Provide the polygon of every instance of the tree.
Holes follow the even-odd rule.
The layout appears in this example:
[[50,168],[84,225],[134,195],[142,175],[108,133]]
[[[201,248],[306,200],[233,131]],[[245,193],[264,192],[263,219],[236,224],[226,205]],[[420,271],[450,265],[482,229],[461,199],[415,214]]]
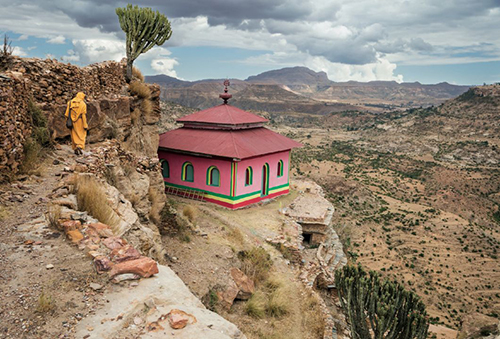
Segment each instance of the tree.
[[349,322],[353,339],[426,339],[428,330],[428,317],[423,303],[415,293],[405,290],[403,286],[397,282],[392,282],[386,279],[382,279],[379,274],[373,271],[366,273],[361,266],[347,265],[341,270],[336,271],[335,281],[341,305]]
[[151,8],[141,8],[129,4],[124,8],[116,8],[116,13],[118,16],[121,28],[126,34],[126,49],[127,63],[126,78],[129,83],[132,78],[132,69],[133,63],[141,54],[146,52],[156,45],[160,46],[171,37],[172,31],[167,17],[158,11],[154,12]]

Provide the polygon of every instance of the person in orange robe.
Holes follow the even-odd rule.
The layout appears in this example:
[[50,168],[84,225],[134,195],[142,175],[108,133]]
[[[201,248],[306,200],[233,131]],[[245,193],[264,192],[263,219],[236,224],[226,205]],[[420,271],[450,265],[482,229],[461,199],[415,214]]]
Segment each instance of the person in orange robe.
[[86,103],[84,102],[85,94],[82,92],[78,92],[75,98],[68,102],[67,111],[66,109],[65,117],[67,118],[69,113],[71,112],[71,118],[73,125],[71,132],[72,148],[77,155],[81,155],[85,146],[85,141],[86,139],[88,126],[86,117],[87,109]]

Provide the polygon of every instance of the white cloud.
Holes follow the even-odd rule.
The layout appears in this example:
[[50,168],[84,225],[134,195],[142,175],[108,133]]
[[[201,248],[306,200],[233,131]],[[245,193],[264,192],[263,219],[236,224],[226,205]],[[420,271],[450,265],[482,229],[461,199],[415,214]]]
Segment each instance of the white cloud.
[[28,35],[24,34],[20,36],[17,40],[19,41],[23,41],[28,39],[29,37]]
[[52,44],[65,44],[65,37],[61,35],[57,35],[59,36],[55,36],[47,40],[47,43]]
[[74,59],[78,56],[79,60],[85,64],[99,62],[106,60],[111,60],[120,61],[125,55],[125,43],[117,39],[111,39],[107,40],[103,39],[84,39],[76,40],[75,38],[72,42],[74,46],[73,55],[72,53]]
[[175,70],[174,69],[175,66],[179,64],[175,59],[167,58],[154,58],[156,59],[151,60],[151,68],[159,74],[163,74],[177,78],[177,74]]
[[18,46],[13,46],[13,49],[12,54],[18,56],[22,57],[26,57],[27,55],[27,54],[24,49]]

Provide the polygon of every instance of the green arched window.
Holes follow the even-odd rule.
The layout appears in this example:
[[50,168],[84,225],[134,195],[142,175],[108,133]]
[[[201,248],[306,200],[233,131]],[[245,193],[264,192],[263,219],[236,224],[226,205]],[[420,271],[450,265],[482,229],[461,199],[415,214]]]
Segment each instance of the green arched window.
[[246,168],[245,175],[245,186],[249,186],[253,184],[253,170],[250,166]]
[[212,186],[220,186],[220,173],[216,166],[210,166],[207,171],[207,185]]
[[169,178],[169,164],[167,160],[161,160],[161,162],[162,174],[163,178]]
[[279,160],[277,167],[277,175],[278,177],[282,177],[283,175],[283,160]]
[[192,182],[194,181],[194,169],[193,165],[189,162],[185,162],[182,166],[182,171],[181,178],[183,181]]

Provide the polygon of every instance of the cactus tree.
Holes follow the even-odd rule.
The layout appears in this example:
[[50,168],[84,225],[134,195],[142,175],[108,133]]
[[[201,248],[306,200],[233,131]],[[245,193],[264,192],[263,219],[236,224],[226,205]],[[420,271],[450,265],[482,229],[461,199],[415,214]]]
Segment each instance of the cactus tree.
[[128,83],[132,78],[132,70],[133,62],[138,58],[140,54],[145,53],[156,45],[161,46],[164,42],[170,38],[172,33],[169,21],[166,16],[157,11],[155,12],[150,8],[141,8],[129,4],[124,8],[116,8],[116,13],[118,16],[121,28],[126,34],[126,47],[127,65],[126,76]]
[[342,270],[336,271],[335,280],[340,301],[349,322],[353,339],[426,339],[428,329],[428,317],[423,303],[415,293],[405,290],[401,284],[381,278],[379,274],[372,271],[366,273],[361,266],[346,265]]

